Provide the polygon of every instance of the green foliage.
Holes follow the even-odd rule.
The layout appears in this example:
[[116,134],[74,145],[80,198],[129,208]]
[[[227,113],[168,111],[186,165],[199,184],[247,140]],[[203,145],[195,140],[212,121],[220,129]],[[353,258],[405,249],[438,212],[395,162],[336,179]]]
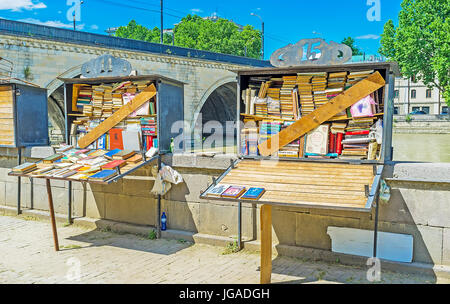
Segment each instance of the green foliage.
[[155,240],[157,237],[157,235],[155,230],[151,230],[148,235],[147,238],[150,240]]
[[[176,46],[209,51],[240,56],[244,56],[247,48],[247,57],[256,58],[260,58],[262,49],[261,38],[261,32],[248,25],[241,30],[236,24],[228,20],[221,18],[215,21],[204,19],[196,15],[188,15],[175,27],[174,32]],[[133,39],[156,43],[160,43],[160,30],[156,27],[152,30],[136,23],[133,19],[127,26],[120,27],[116,32],[117,37]],[[172,34],[165,33],[164,38],[164,44],[172,44]]]
[[350,47],[352,50],[353,56],[356,56],[364,54],[355,46],[355,40],[351,37],[346,37],[341,43],[346,45]]
[[228,243],[223,252],[222,255],[226,255],[239,252],[239,248],[238,243],[239,242],[236,241]]
[[413,120],[411,115],[409,114],[407,114],[405,119],[407,123],[408,121],[408,123],[411,122]]
[[24,68],[23,72],[25,80],[32,81],[33,79],[32,73],[31,72],[31,68],[28,66]]
[[402,5],[402,9],[399,15],[399,23],[396,28],[391,19],[385,24],[384,31],[382,35],[380,53],[392,60],[397,61],[401,69],[402,74],[406,77],[410,77],[415,76],[418,81],[422,81],[428,88],[437,87],[441,92],[448,105],[450,105],[450,74],[449,70],[450,62],[450,17],[450,2],[447,0],[403,0]]

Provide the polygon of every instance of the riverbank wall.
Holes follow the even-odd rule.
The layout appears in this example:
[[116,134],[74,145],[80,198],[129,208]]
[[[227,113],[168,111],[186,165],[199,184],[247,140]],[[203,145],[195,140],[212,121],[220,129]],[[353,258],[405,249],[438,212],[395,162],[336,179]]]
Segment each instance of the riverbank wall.
[[393,121],[393,132],[399,134],[450,134],[450,115],[419,115],[403,116],[395,115]]

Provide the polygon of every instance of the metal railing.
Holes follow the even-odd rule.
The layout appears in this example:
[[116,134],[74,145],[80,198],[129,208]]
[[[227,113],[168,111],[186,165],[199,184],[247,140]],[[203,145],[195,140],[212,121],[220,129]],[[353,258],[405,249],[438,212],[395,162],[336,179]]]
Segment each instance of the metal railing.
[[11,80],[11,78],[13,70],[13,62],[10,61],[4,58],[0,57],[0,83],[9,83]]

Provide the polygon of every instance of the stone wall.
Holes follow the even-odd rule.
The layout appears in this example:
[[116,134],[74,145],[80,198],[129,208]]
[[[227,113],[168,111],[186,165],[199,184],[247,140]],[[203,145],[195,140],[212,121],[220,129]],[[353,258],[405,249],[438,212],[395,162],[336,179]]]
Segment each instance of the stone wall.
[[411,115],[411,121],[407,121],[406,116],[394,116],[393,131],[394,133],[411,134],[450,134],[450,115]]
[[[380,204],[379,231],[407,234],[414,236],[414,262],[435,265],[450,265],[450,164],[432,164],[396,163],[387,167],[384,174],[392,188],[392,196],[389,204]],[[168,215],[168,229],[190,234],[194,236],[207,236],[211,239],[218,239],[230,242],[237,236],[237,205],[199,199],[200,192],[212,183],[212,178],[220,175],[229,165],[234,156],[228,155],[220,155],[213,158],[189,155],[164,156],[163,162],[172,166],[182,174],[185,182],[174,187],[162,200],[162,210]],[[124,179],[108,186],[73,184],[73,211],[75,217],[85,217],[139,225],[150,229],[156,225],[156,199],[149,194],[154,182],[150,180],[152,164],[134,173],[135,176],[147,177],[145,181],[135,177]],[[331,251],[331,240],[327,233],[327,226],[333,226],[373,230],[374,226],[374,211],[367,213],[280,207],[273,207],[273,231],[274,243],[279,253],[291,254],[293,249],[310,250],[326,253]],[[259,242],[259,208],[251,204],[243,204],[242,220],[243,238],[249,244]],[[9,168],[0,168],[0,205],[7,207],[15,207],[17,203],[17,178],[7,176]],[[52,181],[56,213],[67,214],[68,182]],[[47,210],[47,194],[43,180],[34,180],[34,209]],[[30,181],[22,178],[22,205],[26,208],[30,208]]]

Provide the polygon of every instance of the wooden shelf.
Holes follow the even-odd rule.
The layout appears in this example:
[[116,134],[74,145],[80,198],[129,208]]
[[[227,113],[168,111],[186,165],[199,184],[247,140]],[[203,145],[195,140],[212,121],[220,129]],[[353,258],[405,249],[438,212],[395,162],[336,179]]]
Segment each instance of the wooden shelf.
[[[248,115],[250,114],[242,114],[240,115],[247,119],[252,119],[256,121],[267,120],[286,121],[295,122],[296,120],[285,119],[277,117],[271,116],[250,115]],[[326,122],[341,121],[348,121],[354,119],[352,118],[339,118],[335,119],[331,119]],[[375,114],[374,117],[380,117],[384,116],[384,113],[377,113],[379,114]],[[369,117],[360,117],[356,119],[371,118]]]

